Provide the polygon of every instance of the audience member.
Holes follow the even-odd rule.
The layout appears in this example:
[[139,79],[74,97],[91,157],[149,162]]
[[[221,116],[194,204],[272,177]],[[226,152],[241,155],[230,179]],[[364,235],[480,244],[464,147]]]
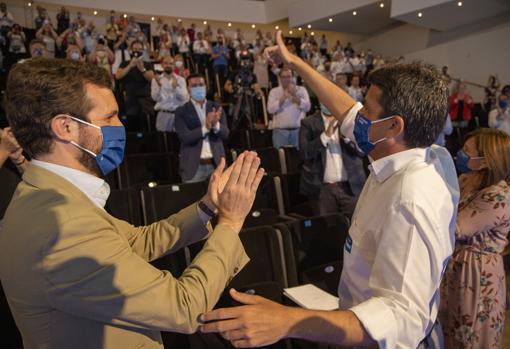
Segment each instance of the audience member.
[[48,58],[55,58],[56,54],[56,42],[58,38],[58,34],[57,33],[49,22],[45,22],[37,32],[36,34],[36,38],[44,42],[48,53]]
[[362,158],[364,154],[359,151],[354,143],[340,134],[339,123],[327,108],[321,102],[320,111],[302,120],[299,135],[299,150],[304,163],[301,173],[300,182],[300,193],[308,197],[310,201],[315,215],[322,215],[339,212],[350,218],[354,211],[358,197],[361,192],[366,179]]
[[501,254],[508,243],[508,236],[510,224],[510,145],[510,136],[503,131],[481,128],[467,135],[463,148],[459,152],[456,159],[457,167],[461,175],[459,179],[461,192],[459,207],[455,227],[455,250],[450,260],[442,282],[440,318],[444,331],[446,349],[469,348],[475,349],[490,348],[496,349],[502,348],[506,306],[505,271]]
[[492,128],[498,129],[510,135],[510,114],[509,97],[503,93],[498,96],[498,100],[493,110],[490,111],[489,116],[489,126]]
[[126,128],[131,131],[141,130],[147,128],[144,124],[144,118],[153,115],[154,111],[153,106],[153,102],[151,98],[151,82],[154,77],[153,67],[151,63],[144,62],[143,57],[143,43],[136,40],[130,44],[131,56],[130,61],[125,61],[121,63],[115,75],[116,79],[123,82],[125,90],[125,95],[127,123]]
[[272,114],[272,122],[271,126],[272,130],[273,146],[277,148],[284,146],[293,146],[299,149],[299,129],[301,121],[309,110],[311,106],[309,96],[307,91],[304,87],[295,85],[293,81],[293,72],[288,68],[284,68],[279,72],[280,86],[274,88],[270,91],[268,99],[267,108],[268,113]]
[[162,74],[155,74],[154,78],[151,83],[151,97],[156,103],[154,109],[157,111],[156,126],[157,131],[174,131],[175,113],[176,109],[188,101],[189,98],[185,79],[174,72],[174,60],[171,56],[167,56],[162,59],[161,63],[163,70]]
[[206,99],[207,90],[204,77],[198,74],[192,74],[186,79],[190,97],[190,101],[178,108],[175,113],[175,128],[181,143],[180,152],[180,173],[181,177],[184,182],[198,182],[206,180],[213,172],[215,167],[219,165],[221,158],[225,156],[225,152],[223,142],[228,140],[229,132],[226,117],[221,106]]

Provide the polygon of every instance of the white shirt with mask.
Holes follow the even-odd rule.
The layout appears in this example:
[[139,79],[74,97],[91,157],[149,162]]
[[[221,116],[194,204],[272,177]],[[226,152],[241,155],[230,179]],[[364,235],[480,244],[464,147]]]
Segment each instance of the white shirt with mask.
[[[155,111],[164,110],[175,111],[177,108],[186,103],[189,97],[186,86],[186,82],[184,78],[172,72],[171,77],[170,77],[165,74],[160,75],[160,85],[154,78],[151,82],[151,97],[156,103],[154,107]],[[176,89],[172,84],[172,79],[176,79],[177,83]]]
[[[322,143],[326,149],[326,163],[323,181],[325,183],[335,183],[343,181],[347,181],[348,177],[346,169],[343,163],[340,134],[339,134],[338,130],[328,137],[324,131],[320,137]],[[336,122],[335,117],[327,117],[321,113],[321,116],[324,123],[324,127],[326,131],[331,122]]]
[[209,137],[209,133],[212,132],[217,133],[220,129],[220,123],[218,122],[212,126],[211,130],[208,130],[205,125],[206,119],[206,106],[208,102],[204,101],[203,105],[191,98],[191,101],[198,115],[202,125],[202,129],[203,139],[201,154],[200,159],[212,159],[213,155],[210,144]]
[[[454,248],[454,233],[459,195],[459,189],[454,163],[446,149],[434,145],[426,148],[416,148],[390,155],[372,162],[370,166],[370,173],[357,204],[344,248],[343,270],[339,286],[340,309],[353,311],[371,337],[378,342],[380,348],[415,348],[431,330],[437,317],[440,294],[439,289],[442,275]],[[350,139],[355,139],[353,135],[356,114],[363,106],[358,102],[348,113],[341,127],[342,134]]]

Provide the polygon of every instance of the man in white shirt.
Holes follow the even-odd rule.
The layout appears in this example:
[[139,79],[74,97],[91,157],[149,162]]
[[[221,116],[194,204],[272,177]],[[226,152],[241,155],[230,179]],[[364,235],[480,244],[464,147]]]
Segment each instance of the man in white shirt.
[[268,49],[265,54],[274,61],[286,64],[297,71],[340,123],[342,134],[355,139],[358,147],[371,158],[370,174],[358,201],[344,249],[343,269],[339,288],[340,310],[327,312],[288,307],[257,297],[231,291],[231,297],[246,305],[238,308],[220,309],[201,316],[203,332],[219,332],[237,347],[268,345],[286,337],[326,342],[344,346],[378,346],[382,348],[439,348],[443,346],[440,326],[436,321],[439,302],[439,288],[443,272],[453,251],[455,219],[459,197],[458,183],[452,158],[443,147],[432,146],[444,124],[448,102],[447,86],[435,68],[417,63],[388,66],[373,72],[370,77],[371,86],[363,106],[296,56],[289,53],[279,33],[277,37],[278,45]]
[[489,125],[491,128],[495,128],[503,131],[510,135],[510,108],[508,102],[508,96],[504,94],[500,94],[498,98],[498,102],[495,108],[490,112],[488,117],[489,121]]
[[364,99],[363,91],[362,90],[360,86],[360,77],[357,75],[353,75],[351,79],[351,85],[348,89],[348,93],[352,98],[358,102],[363,103]]
[[213,102],[207,100],[206,95],[207,91],[204,77],[199,74],[191,74],[187,79],[188,88],[191,100],[177,109],[175,115],[175,128],[181,143],[179,158],[180,170],[181,179],[185,182],[197,182],[206,180],[213,172],[220,162],[221,158],[226,156],[223,142],[228,140],[229,131],[225,114],[220,106]]
[[273,131],[272,137],[274,147],[279,148],[283,146],[290,146],[299,147],[299,129],[301,120],[305,117],[311,106],[309,95],[305,88],[301,86],[296,86],[293,82],[293,75],[291,69],[285,68],[279,72],[280,82],[280,86],[273,88],[270,92],[268,97],[267,110],[273,116],[270,125]]
[[358,197],[361,192],[366,179],[363,163],[364,154],[358,151],[354,143],[341,135],[339,131],[339,123],[327,108],[321,103],[319,112],[309,116],[302,120],[299,136],[300,144],[299,150],[303,163],[300,179],[300,193],[308,197],[315,215],[323,215],[333,213],[341,213],[349,218],[352,216]]
[[194,59],[200,73],[204,72],[207,67],[208,56],[210,49],[209,43],[203,38],[203,33],[198,31],[197,37],[193,44],[193,49]]
[[184,78],[174,73],[174,59],[170,55],[163,58],[161,63],[163,70],[163,74],[159,75],[156,73],[151,83],[151,97],[156,103],[154,109],[157,111],[156,126],[157,131],[174,131],[175,110],[182,105],[187,102],[189,98]]

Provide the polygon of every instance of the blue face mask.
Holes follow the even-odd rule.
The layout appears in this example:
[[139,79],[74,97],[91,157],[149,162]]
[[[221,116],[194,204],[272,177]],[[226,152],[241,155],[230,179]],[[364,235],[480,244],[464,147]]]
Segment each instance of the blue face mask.
[[508,102],[504,100],[500,100],[499,103],[498,102],[500,108],[502,109],[506,109],[508,106]]
[[93,156],[96,160],[98,166],[103,174],[106,175],[118,167],[122,163],[124,156],[124,152],[126,141],[126,135],[124,126],[98,126],[77,118],[70,116],[73,120],[81,123],[101,130],[102,138],[102,147],[100,153],[96,154],[93,152],[72,141],[70,143]]
[[320,108],[322,113],[327,116],[331,116],[333,114],[330,111],[324,104],[320,103]]
[[367,155],[374,149],[375,145],[381,142],[386,140],[388,138],[383,138],[371,143],[369,135],[370,126],[381,122],[387,120],[394,118],[394,116],[384,118],[373,121],[367,119],[358,112],[356,116],[354,130],[354,134],[356,142],[359,148]]
[[473,170],[472,169],[468,167],[468,162],[472,159],[483,159],[483,157],[471,157],[462,149],[460,149],[457,153],[455,160],[456,165],[457,169],[461,174],[470,172]]
[[191,97],[195,100],[199,102],[203,101],[206,97],[206,90],[205,86],[196,86],[191,88]]

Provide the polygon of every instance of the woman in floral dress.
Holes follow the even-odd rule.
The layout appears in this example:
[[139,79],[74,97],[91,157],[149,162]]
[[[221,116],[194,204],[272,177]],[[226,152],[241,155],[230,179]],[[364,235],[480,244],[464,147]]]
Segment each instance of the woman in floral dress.
[[498,130],[490,129],[478,129],[467,136],[464,146],[457,155],[456,163],[458,169],[462,174],[459,178],[461,193],[456,225],[456,247],[445,273],[441,289],[441,303],[440,320],[443,326],[446,348],[457,349],[496,349],[502,347],[502,337],[505,318],[506,300],[505,274],[501,253],[508,242],[507,237],[510,227],[510,136]]

